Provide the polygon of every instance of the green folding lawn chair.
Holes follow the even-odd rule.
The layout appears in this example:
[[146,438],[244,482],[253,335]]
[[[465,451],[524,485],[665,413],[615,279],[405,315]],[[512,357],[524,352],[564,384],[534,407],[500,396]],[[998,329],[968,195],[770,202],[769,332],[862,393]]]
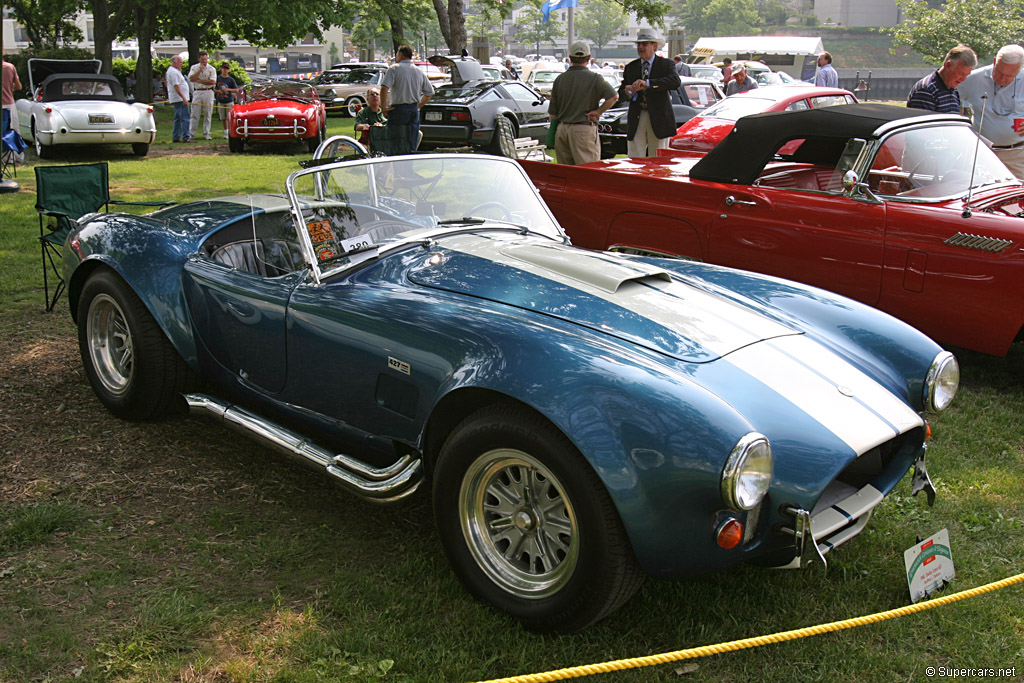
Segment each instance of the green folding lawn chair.
[[[63,255],[63,248],[69,234],[77,225],[78,219],[87,214],[108,209],[110,204],[150,206],[167,206],[176,203],[172,201],[148,202],[134,202],[111,200],[109,196],[108,165],[105,161],[88,164],[35,167],[37,198],[36,207],[39,217],[46,309],[51,312],[65,288],[65,282],[61,268]],[[51,297],[49,290],[50,273],[56,279],[55,290]]]

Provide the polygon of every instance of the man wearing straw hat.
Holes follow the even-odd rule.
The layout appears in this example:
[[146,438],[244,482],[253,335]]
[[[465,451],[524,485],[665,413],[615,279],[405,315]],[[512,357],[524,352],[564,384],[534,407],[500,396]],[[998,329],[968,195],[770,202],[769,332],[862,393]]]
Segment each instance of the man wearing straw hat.
[[668,148],[668,141],[674,134],[677,128],[671,104],[670,92],[678,88],[681,82],[672,60],[654,54],[659,43],[650,29],[640,29],[635,40],[639,58],[626,65],[619,89],[620,98],[625,98],[629,102],[628,115],[627,152],[630,157],[656,156],[658,148]]

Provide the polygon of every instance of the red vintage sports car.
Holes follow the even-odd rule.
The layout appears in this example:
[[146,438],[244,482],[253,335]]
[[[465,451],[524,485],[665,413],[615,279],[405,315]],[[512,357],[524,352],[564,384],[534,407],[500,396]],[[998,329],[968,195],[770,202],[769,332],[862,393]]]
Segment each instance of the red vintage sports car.
[[232,152],[243,152],[246,142],[269,142],[276,143],[305,141],[311,153],[326,136],[326,110],[314,87],[308,84],[280,81],[246,89],[246,103],[234,105],[228,119],[229,147]]
[[[941,342],[996,355],[1006,354],[1012,342],[1023,339],[1024,313],[1024,186],[980,140],[965,118],[878,104],[857,104],[790,112],[764,113],[742,118],[723,142],[706,155],[607,160],[576,166],[521,162],[576,246],[683,257],[789,278],[837,292],[879,308],[915,326]],[[790,144],[792,153],[778,153]]]
[[709,151],[728,135],[739,118],[753,114],[771,111],[797,111],[806,109],[858,103],[853,94],[843,89],[796,85],[760,86],[754,90],[730,96],[681,125],[669,143],[670,150],[705,153]]

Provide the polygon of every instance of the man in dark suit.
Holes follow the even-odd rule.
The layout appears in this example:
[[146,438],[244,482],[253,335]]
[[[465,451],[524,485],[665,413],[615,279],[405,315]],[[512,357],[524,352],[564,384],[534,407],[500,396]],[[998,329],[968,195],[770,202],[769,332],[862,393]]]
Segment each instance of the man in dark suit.
[[675,119],[671,104],[670,92],[678,88],[681,82],[673,60],[654,54],[659,43],[650,29],[640,29],[635,40],[639,58],[626,65],[619,91],[620,99],[624,98],[629,101],[628,116],[627,151],[630,157],[656,156],[658,148],[667,148],[669,139],[676,131]]

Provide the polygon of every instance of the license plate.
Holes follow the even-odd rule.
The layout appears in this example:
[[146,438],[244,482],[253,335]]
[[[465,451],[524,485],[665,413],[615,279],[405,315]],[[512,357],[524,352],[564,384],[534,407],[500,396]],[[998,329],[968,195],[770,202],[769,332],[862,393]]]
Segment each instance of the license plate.
[[108,114],[89,114],[89,123],[92,124],[115,123],[114,122],[113,116]]
[[441,121],[442,117],[442,113],[438,111],[427,111],[424,117],[426,121]]

